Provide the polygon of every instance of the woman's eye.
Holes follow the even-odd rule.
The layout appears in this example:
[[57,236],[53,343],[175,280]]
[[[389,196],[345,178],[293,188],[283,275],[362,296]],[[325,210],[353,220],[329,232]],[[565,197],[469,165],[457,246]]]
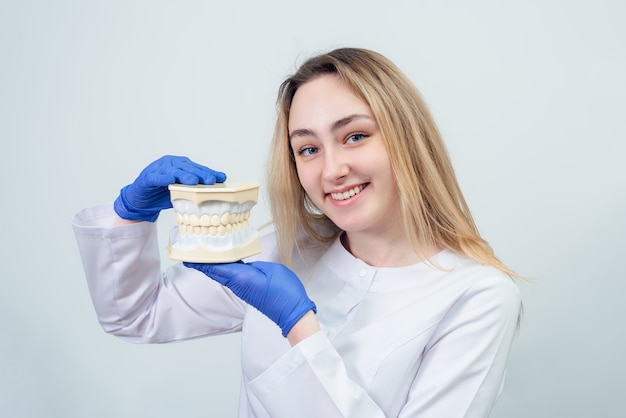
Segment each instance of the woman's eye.
[[297,151],[297,155],[300,156],[310,156],[315,154],[319,151],[318,148],[312,147],[303,147]]
[[350,142],[353,143],[361,141],[367,137],[367,135],[363,133],[356,133],[349,135],[346,141],[346,142]]

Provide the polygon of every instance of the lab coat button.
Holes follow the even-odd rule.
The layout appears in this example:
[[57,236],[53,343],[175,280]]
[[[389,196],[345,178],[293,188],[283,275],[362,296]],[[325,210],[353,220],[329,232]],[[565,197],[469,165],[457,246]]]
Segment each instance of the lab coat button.
[[365,268],[361,268],[359,272],[359,277],[363,278],[364,277],[367,275],[367,270]]

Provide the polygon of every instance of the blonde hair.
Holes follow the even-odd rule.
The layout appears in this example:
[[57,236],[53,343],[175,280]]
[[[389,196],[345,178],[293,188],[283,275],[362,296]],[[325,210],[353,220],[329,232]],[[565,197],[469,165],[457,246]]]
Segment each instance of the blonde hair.
[[321,75],[336,74],[354,94],[370,106],[378,124],[386,145],[393,174],[398,186],[402,219],[407,231],[415,231],[409,237],[417,252],[421,243],[437,244],[454,252],[466,255],[485,265],[493,266],[511,276],[517,275],[497,259],[488,243],[480,236],[459,186],[446,148],[436,125],[419,91],[397,66],[380,54],[365,49],[342,48],[308,59],[280,85],[277,101],[277,118],[268,167],[268,191],[272,213],[275,224],[282,261],[290,265],[294,250],[301,252],[316,248],[324,248],[340,234],[341,230],[312,204],[299,181],[288,135],[289,112],[294,95],[301,85]]

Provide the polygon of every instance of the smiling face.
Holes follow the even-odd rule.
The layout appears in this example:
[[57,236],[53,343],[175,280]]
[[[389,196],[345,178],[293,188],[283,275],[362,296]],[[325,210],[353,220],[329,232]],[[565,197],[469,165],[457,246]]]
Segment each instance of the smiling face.
[[392,172],[387,151],[379,127],[369,106],[353,94],[337,76],[329,74],[320,76],[300,86],[296,92],[290,108],[288,125],[290,142],[295,159],[298,176],[303,188],[315,206],[350,236],[362,233],[383,234],[400,227],[400,213],[398,203],[398,191]]

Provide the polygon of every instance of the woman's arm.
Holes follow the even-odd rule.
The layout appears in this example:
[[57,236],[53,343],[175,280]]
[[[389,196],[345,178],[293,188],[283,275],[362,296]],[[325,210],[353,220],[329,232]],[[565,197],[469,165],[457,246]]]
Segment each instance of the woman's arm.
[[[405,366],[398,365],[394,352],[390,350],[385,353],[385,357],[375,356],[375,364],[397,364],[392,369],[372,368],[373,359],[368,357],[355,345],[347,352],[337,350],[323,332],[318,332],[302,340],[249,384],[250,389],[260,399],[273,417],[299,416],[304,417],[416,417],[423,418],[456,417],[477,417],[484,418],[488,416],[502,387],[507,357],[515,333],[520,304],[519,289],[507,278],[499,277],[496,284],[492,281],[469,288],[451,301],[439,300],[441,304],[448,305],[441,320],[426,332],[422,327],[414,342],[407,336],[405,345],[392,345],[403,352]],[[364,328],[355,339],[355,344],[376,344],[374,339],[383,340],[389,337],[383,328],[378,327],[372,335]],[[293,329],[294,337],[300,332],[299,325],[313,324],[306,315]],[[350,373],[355,367],[371,381],[366,383]],[[400,385],[396,379],[403,379],[408,383]],[[390,323],[389,330],[397,326]],[[403,317],[410,324],[410,317]],[[416,343],[423,338],[424,343]]]
[[111,204],[87,208],[74,216],[73,225],[89,289],[98,318],[105,331],[132,342],[163,342],[181,340],[206,335],[230,332],[239,330],[244,316],[245,305],[228,290],[208,279],[200,273],[177,264],[164,273],[161,268],[156,226],[153,222],[136,222],[123,220],[116,216]]
[[292,347],[305,339],[320,331],[320,326],[315,315],[313,311],[309,311],[293,326],[287,335],[287,338]]

